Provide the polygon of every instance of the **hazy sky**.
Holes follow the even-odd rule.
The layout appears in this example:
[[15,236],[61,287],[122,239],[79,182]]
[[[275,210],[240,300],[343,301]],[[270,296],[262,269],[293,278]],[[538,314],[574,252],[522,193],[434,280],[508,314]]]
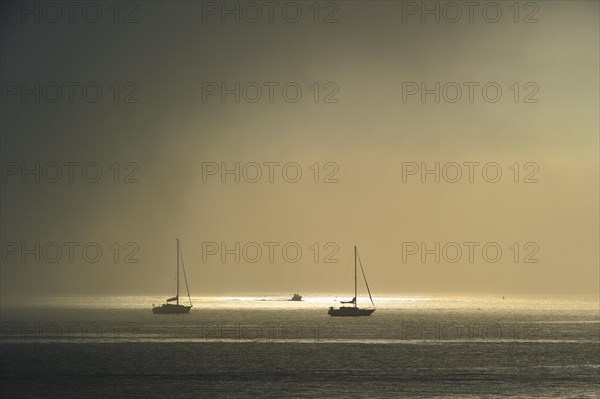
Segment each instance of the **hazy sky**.
[[[237,2],[227,2],[231,10],[240,9],[240,23],[233,14],[220,15],[222,3],[151,1],[120,10],[118,16],[104,3],[99,23],[88,22],[77,7],[72,24],[64,13],[62,21],[49,23],[53,10],[40,10],[39,24],[11,9],[3,9],[1,33],[1,134],[2,181],[1,192],[1,295],[132,294],[168,294],[173,288],[176,237],[180,238],[192,295],[345,292],[352,291],[353,245],[357,245],[374,295],[441,292],[549,294],[593,294],[598,292],[599,216],[598,211],[599,3],[592,1],[521,2],[517,13],[510,1],[475,7],[471,23],[464,5],[458,22],[451,23],[456,11],[436,2],[359,1],[320,3],[318,16],[308,1],[276,6],[271,23],[264,5],[260,22],[252,23],[256,10]],[[233,167],[240,162],[240,184],[233,175],[204,175],[207,167]],[[432,168],[440,162],[440,184],[433,175],[405,175],[413,166]],[[233,250],[239,241],[239,264],[231,255],[209,254],[213,242]],[[100,164],[103,176],[95,183],[85,182],[80,171],[87,162],[88,179]],[[303,174],[298,182],[290,183],[282,177],[282,165],[289,163],[286,178],[293,181],[298,164]],[[96,264],[83,258],[82,249],[87,242],[88,260],[100,246],[102,254]],[[286,245],[289,260],[299,246],[303,254],[295,264],[285,259],[281,249]],[[433,253],[421,258],[421,243],[434,251],[439,242],[439,264]],[[420,15],[424,7],[440,8],[440,23],[430,14]],[[221,97],[221,83],[234,92],[239,81],[239,103],[232,93]],[[491,181],[499,167],[503,176],[493,184],[481,175],[484,164]],[[40,181],[32,174],[21,176],[24,168],[32,169],[40,162]],[[52,184],[55,163],[61,164],[62,179]],[[420,97],[422,88],[433,90],[439,81],[438,103],[433,93]],[[463,176],[457,183],[446,182],[454,177],[457,163]],[[268,162],[278,162],[270,184]],[[496,5],[503,13],[496,24],[492,21]],[[262,179],[251,184],[257,168],[261,165]],[[54,264],[55,247],[54,242],[64,251]],[[64,96],[52,104],[58,84]],[[485,260],[494,258],[496,247],[503,251],[497,262]],[[303,12],[297,23],[292,21],[298,6]],[[69,84],[75,92],[72,104],[67,98]],[[76,171],[70,184],[67,162]],[[473,184],[468,178],[469,165],[474,165]],[[103,97],[90,102],[99,86]],[[69,260],[68,244],[74,246],[73,261]],[[292,102],[298,87],[303,91],[297,102]],[[263,96],[253,103],[258,86]],[[127,254],[139,263],[124,263]],[[255,264],[256,246],[263,252]],[[463,94],[455,103],[457,85]],[[503,94],[494,103],[498,86]],[[138,22],[123,23],[128,15]],[[453,262],[458,247],[463,255]],[[86,86],[88,101],[80,92]]]

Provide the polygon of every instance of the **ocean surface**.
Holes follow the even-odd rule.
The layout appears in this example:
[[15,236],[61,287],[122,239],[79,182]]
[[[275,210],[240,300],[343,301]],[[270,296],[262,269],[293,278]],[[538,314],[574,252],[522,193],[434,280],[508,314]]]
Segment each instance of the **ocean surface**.
[[[153,315],[152,304],[160,304],[164,297],[76,297],[15,299],[3,298],[1,310],[0,398],[189,398],[241,397],[456,398],[494,397],[512,398],[545,397],[590,398],[600,397],[600,334],[599,301],[597,297],[499,297],[446,295],[432,296],[375,297],[376,312],[371,317],[333,318],[327,315],[328,306],[337,306],[333,295],[306,295],[302,302],[293,302],[283,295],[267,297],[192,297],[194,307],[188,315]],[[359,298],[360,303],[366,307],[369,299]]]

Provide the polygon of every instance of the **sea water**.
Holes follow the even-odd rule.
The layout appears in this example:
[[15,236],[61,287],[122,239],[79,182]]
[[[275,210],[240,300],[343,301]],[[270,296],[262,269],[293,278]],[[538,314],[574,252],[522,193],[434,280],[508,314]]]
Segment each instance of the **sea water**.
[[[376,312],[370,317],[331,317],[327,315],[328,306],[338,306],[333,295],[314,294],[294,303],[285,295],[263,296],[193,297],[191,313],[182,315],[156,315],[151,312],[152,304],[159,305],[160,297],[80,297],[3,299],[1,318],[0,396],[4,398],[71,397],[113,398],[126,397],[440,397],[454,398],[475,397],[598,397],[600,388],[600,325],[598,297],[512,297],[452,295],[375,297]],[[369,306],[369,298],[359,298],[359,306]]]

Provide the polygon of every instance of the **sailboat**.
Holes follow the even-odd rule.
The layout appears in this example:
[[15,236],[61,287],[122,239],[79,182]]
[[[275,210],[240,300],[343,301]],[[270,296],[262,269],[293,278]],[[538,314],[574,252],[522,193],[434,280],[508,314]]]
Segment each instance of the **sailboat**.
[[[177,261],[176,265],[177,275],[177,289],[176,296],[171,298],[167,299],[167,303],[157,307],[153,306],[152,310],[154,314],[182,314],[189,313],[192,305],[189,289],[182,256],[180,253],[180,246],[179,239],[176,239],[177,243]],[[181,260],[181,265],[183,270],[184,278],[188,295],[190,305],[183,305],[179,303],[179,268],[180,258]],[[175,302],[175,304],[169,303],[171,302]]]
[[[342,304],[352,304],[352,306],[342,306],[337,309],[330,307],[328,314],[331,316],[369,316],[375,311],[374,304],[367,281],[362,264],[358,255],[356,246],[354,246],[354,298],[349,301],[341,301]],[[371,309],[359,308],[357,305],[357,258],[358,258],[360,265],[362,273],[373,308]]]

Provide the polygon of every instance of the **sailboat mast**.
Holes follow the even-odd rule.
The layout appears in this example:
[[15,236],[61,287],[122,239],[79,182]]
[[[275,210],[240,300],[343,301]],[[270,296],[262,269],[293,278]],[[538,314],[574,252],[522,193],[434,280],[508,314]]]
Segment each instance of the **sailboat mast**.
[[355,279],[354,283],[354,307],[358,306],[357,305],[357,249],[355,245],[354,248],[354,275]]
[[176,302],[178,306],[179,304],[179,239],[176,239],[177,243],[177,285]]

